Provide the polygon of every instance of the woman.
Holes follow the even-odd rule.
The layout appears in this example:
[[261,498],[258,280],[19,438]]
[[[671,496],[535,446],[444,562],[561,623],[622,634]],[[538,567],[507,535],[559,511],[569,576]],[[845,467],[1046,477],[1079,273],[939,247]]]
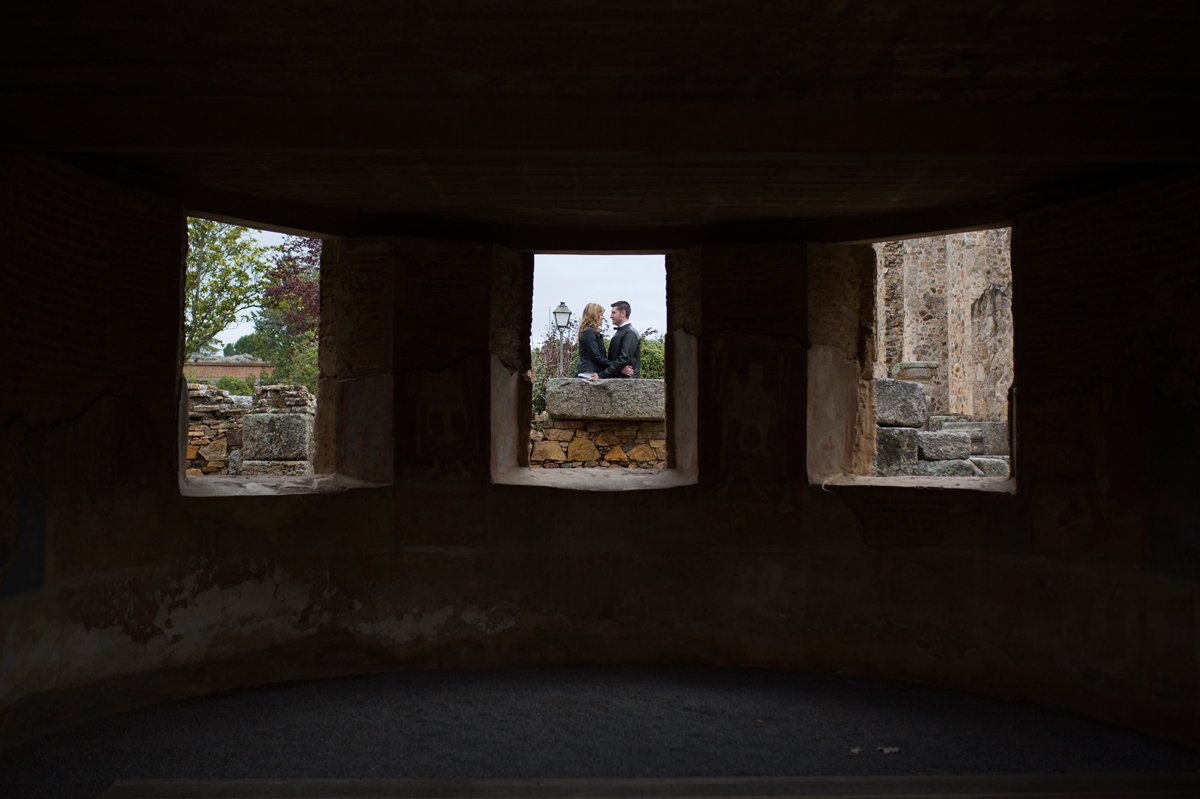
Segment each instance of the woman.
[[605,309],[597,303],[588,303],[582,312],[577,337],[579,348],[578,377],[588,379],[598,379],[598,373],[608,367],[610,362],[605,356],[604,344],[600,332]]

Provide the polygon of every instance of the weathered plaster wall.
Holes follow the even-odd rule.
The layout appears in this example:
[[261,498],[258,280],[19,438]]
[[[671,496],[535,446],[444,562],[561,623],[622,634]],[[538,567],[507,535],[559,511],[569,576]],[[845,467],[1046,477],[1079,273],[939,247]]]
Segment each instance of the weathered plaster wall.
[[[500,312],[532,270],[524,257],[491,245],[389,237],[326,246],[322,298],[341,325],[322,363],[321,413],[335,409],[329,428],[389,442],[393,485],[332,494],[226,498],[180,497],[179,342],[184,211],[177,203],[97,182],[49,162],[14,157],[3,162],[4,274],[0,319],[19,319],[24,333],[5,356],[48,367],[0,394],[0,448],[13,468],[3,473],[0,566],[0,734],[8,741],[94,713],[163,698],[273,681],[406,667],[485,666],[535,662],[635,662],[731,664],[846,671],[1020,697],[1150,729],[1197,745],[1199,606],[1194,423],[1198,350],[1196,231],[1200,189],[1192,178],[1134,189],[1015,224],[1018,397],[1015,463],[1021,494],[808,485],[808,379],[818,348],[847,370],[849,387],[871,374],[865,335],[838,328],[872,319],[870,279],[842,277],[860,293],[810,329],[810,275],[863,265],[854,248],[812,251],[803,244],[704,245],[668,259],[668,282],[691,300],[672,312],[671,336],[695,336],[698,485],[603,495],[604,515],[638,525],[592,525],[598,494],[489,483],[492,351],[520,360],[512,336],[529,318]],[[145,406],[139,427],[127,424],[131,390]],[[442,324],[448,302],[469,324]],[[1127,381],[1108,368],[1114,358],[1134,371]]]

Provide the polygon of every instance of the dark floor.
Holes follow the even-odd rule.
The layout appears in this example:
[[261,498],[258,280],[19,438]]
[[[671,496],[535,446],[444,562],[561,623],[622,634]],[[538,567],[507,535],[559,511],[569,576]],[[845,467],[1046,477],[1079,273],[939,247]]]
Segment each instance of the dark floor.
[[[0,752],[0,797],[92,797],[118,779],[647,777],[1073,773],[1090,772],[1200,772],[1200,754],[1156,737],[1033,706],[890,681],[783,671],[701,668],[601,667],[550,666],[476,671],[407,672],[233,692],[107,717]],[[878,747],[898,747],[898,753],[883,753]]]

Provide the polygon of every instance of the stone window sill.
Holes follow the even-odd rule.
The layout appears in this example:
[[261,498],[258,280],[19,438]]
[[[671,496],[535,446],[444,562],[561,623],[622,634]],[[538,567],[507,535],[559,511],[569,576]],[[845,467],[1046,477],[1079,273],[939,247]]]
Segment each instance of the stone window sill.
[[862,488],[880,487],[895,488],[915,488],[976,491],[989,493],[1012,494],[1017,493],[1016,480],[1011,477],[944,477],[910,476],[880,477],[872,476],[840,475],[823,480],[818,483],[822,488],[839,488],[843,487]]
[[511,466],[493,469],[492,484],[557,488],[570,490],[603,492],[641,490],[659,490],[697,484],[696,478],[678,469],[651,470],[638,470],[618,468],[608,469],[583,468],[575,469],[532,470],[525,467]]
[[391,483],[377,483],[337,474],[319,474],[315,475],[280,476],[235,476],[227,475],[198,477],[180,476],[180,495],[191,497],[236,497],[339,493],[354,489],[388,487]]

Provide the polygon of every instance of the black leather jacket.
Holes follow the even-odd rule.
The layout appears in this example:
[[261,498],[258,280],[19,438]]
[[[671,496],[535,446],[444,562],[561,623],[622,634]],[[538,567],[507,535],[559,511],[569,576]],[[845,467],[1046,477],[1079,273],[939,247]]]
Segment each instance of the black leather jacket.
[[582,374],[603,372],[609,365],[609,361],[605,354],[602,338],[598,332],[589,327],[584,329],[579,338],[579,359],[577,373]]
[[598,374],[602,379],[621,378],[626,378],[621,372],[626,365],[632,365],[634,372],[631,378],[636,379],[640,378],[640,334],[631,324],[627,324],[617,329],[610,342],[608,353],[608,366]]

